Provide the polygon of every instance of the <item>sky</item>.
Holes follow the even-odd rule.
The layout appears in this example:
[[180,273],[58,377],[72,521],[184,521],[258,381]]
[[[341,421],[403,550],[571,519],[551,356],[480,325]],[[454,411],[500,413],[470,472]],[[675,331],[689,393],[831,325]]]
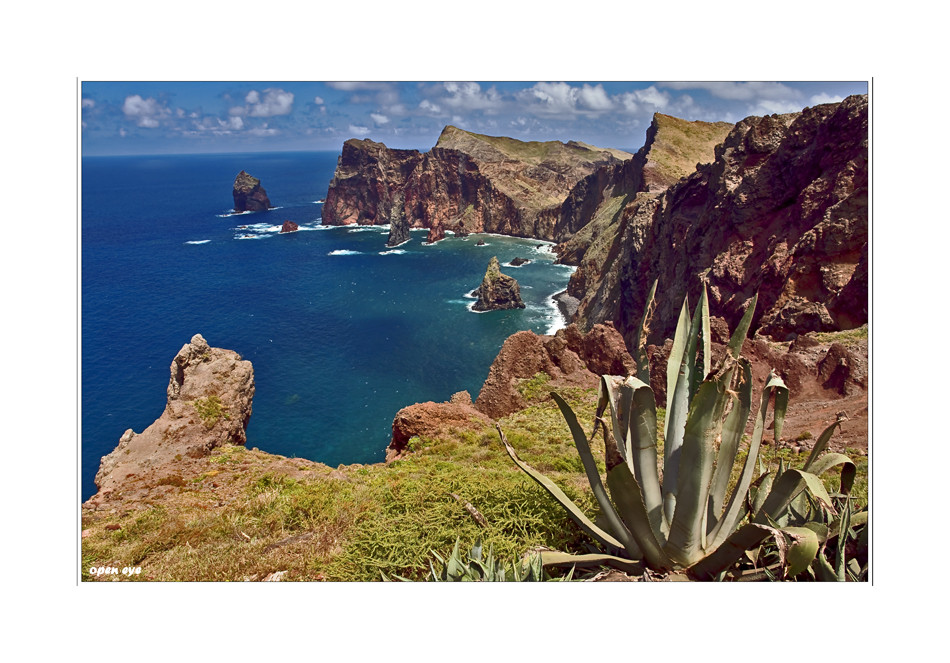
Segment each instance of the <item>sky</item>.
[[868,93],[868,82],[567,82],[563,81],[505,82],[278,82],[161,82],[81,81],[78,103],[82,155],[213,153],[302,150],[338,150],[348,138],[369,138],[395,148],[429,149],[447,124],[483,134],[508,136],[522,140],[578,140],[602,147],[636,150],[645,141],[645,133],[655,111],[689,120],[736,122],[748,116],[800,111],[804,107],[841,100],[848,95]]

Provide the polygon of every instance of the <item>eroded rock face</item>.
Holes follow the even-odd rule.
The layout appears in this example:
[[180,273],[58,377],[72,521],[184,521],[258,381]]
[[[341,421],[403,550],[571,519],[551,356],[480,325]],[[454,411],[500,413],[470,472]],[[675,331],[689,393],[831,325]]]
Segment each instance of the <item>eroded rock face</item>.
[[280,231],[281,234],[285,233],[296,232],[299,228],[298,224],[288,220],[283,222],[282,227]]
[[255,211],[266,211],[271,205],[266,193],[259,180],[242,170],[236,177],[233,187],[234,212]]
[[448,230],[460,235],[476,232],[490,232],[516,236],[553,239],[560,205],[577,182],[602,166],[620,162],[632,155],[615,150],[604,150],[579,143],[524,143],[513,139],[485,136],[446,126],[435,147],[423,154],[415,150],[394,150],[370,140],[349,140],[344,144],[335,175],[330,184],[323,212],[323,223],[327,225],[388,224],[397,193],[403,195],[405,214],[410,228],[430,228],[429,242],[440,241]]
[[139,435],[129,428],[122,436],[116,449],[102,459],[95,481],[100,493],[117,490],[128,477],[166,470],[184,456],[197,457],[206,455],[214,448],[228,443],[242,445],[246,442],[246,429],[251,413],[255,387],[252,365],[233,351],[211,347],[199,333],[177,353],[171,364],[166,407],[162,415]]
[[627,350],[621,335],[611,326],[597,325],[586,335],[574,325],[570,325],[553,336],[542,336],[529,331],[518,332],[507,339],[492,365],[475,404],[476,408],[496,420],[530,405],[518,388],[522,382],[543,373],[550,377],[551,386],[571,386],[596,387],[601,374],[626,375],[635,372],[635,362]]
[[520,288],[516,279],[500,272],[500,266],[497,257],[492,257],[481,285],[473,293],[478,299],[472,308],[476,311],[504,310],[525,307],[520,295]]
[[611,319],[631,342],[653,280],[660,279],[650,341],[655,343],[672,336],[685,293],[693,303],[698,299],[701,279],[707,281],[711,314],[722,317],[734,328],[754,293],[760,295],[752,329],[782,342],[809,331],[827,331],[857,327],[867,321],[868,171],[868,96],[853,96],[839,103],[816,106],[798,113],[745,118],[715,150],[715,160],[670,187],[657,197],[624,208],[599,270],[579,268],[573,277],[586,280],[579,289],[573,280],[569,292],[582,299],[577,320],[584,326]]
[[409,226],[405,215],[404,206],[404,199],[401,194],[397,194],[394,199],[390,211],[389,219],[390,225],[390,233],[387,242],[387,247],[395,247],[407,242],[410,238]]

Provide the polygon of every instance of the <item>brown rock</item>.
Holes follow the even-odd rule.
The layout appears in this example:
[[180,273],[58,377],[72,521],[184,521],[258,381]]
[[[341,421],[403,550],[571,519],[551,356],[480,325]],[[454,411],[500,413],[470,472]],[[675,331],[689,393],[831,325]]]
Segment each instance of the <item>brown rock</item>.
[[866,383],[867,373],[862,361],[846,347],[840,343],[833,343],[818,364],[818,380],[825,389],[833,390],[844,396],[851,395],[860,388],[866,389]]
[[118,489],[126,478],[137,475],[160,480],[175,476],[174,468],[178,458],[206,456],[213,448],[227,443],[243,445],[246,441],[245,431],[250,416],[254,389],[253,367],[233,351],[210,347],[201,334],[196,334],[179,352],[171,363],[166,408],[160,417],[139,435],[130,429],[123,434],[116,449],[103,458],[95,480],[100,495]]
[[297,223],[287,220],[283,222],[280,233],[288,233],[297,231],[299,227]]
[[635,370],[635,362],[628,352],[621,336],[614,328],[606,325],[598,325],[588,334],[582,334],[575,325],[571,325],[552,336],[541,336],[529,331],[521,331],[508,338],[493,363],[474,406],[492,418],[497,419],[527,407],[529,403],[517,388],[525,380],[533,378],[539,373],[548,374],[552,388],[559,386],[596,387],[602,374],[627,375]]
[[260,183],[259,179],[253,177],[242,170],[236,177],[233,187],[234,210],[238,212],[253,211],[266,211],[271,205],[266,193]]
[[404,195],[406,216],[410,227],[431,229],[428,242],[440,241],[448,230],[464,237],[467,233],[488,232],[525,237],[554,238],[560,205],[577,182],[602,166],[619,162],[631,155],[617,150],[604,150],[579,143],[525,143],[512,139],[478,135],[449,126],[445,128],[435,147],[423,154],[415,150],[393,150],[371,140],[348,140],[344,145],[323,209],[323,223],[328,225],[388,223],[388,213],[397,194]]
[[500,266],[497,257],[492,257],[481,284],[473,293],[479,299],[473,306],[473,310],[480,311],[504,310],[525,307],[520,295],[520,288],[516,279],[500,272]]
[[490,419],[472,406],[470,396],[466,405],[457,393],[453,398],[453,402],[445,403],[426,402],[412,405],[402,409],[397,413],[392,426],[392,440],[387,450],[387,463],[399,457],[406,451],[409,440],[414,437],[434,437],[445,434],[451,429],[470,430],[478,431],[493,424]]

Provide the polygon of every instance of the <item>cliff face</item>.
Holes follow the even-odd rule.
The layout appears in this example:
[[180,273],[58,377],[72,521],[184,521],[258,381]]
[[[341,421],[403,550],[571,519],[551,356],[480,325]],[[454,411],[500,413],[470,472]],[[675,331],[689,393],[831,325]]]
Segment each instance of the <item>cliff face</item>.
[[867,96],[854,96],[838,104],[822,105],[792,114],[748,118],[737,124],[715,153],[715,159],[653,198],[642,196],[623,209],[600,270],[594,278],[579,268],[568,291],[582,299],[577,318],[584,328],[612,318],[630,342],[641,316],[645,297],[654,279],[660,279],[650,338],[655,343],[672,336],[684,292],[696,302],[702,277],[708,284],[711,314],[724,317],[732,329],[755,292],[760,296],[752,329],[782,341],[801,333],[854,328],[867,321],[867,209],[868,153]]
[[424,154],[414,150],[393,150],[369,140],[349,140],[344,144],[335,175],[330,184],[323,213],[323,223],[328,225],[387,224],[401,194],[403,213],[410,227],[430,229],[429,241],[440,239],[449,230],[457,233],[486,232],[554,240],[561,205],[576,183],[603,166],[618,163],[632,155],[616,150],[604,150],[580,143],[530,142],[475,134],[447,126],[433,149]]
[[171,364],[166,407],[161,417],[139,434],[129,429],[122,436],[116,449],[103,458],[95,480],[100,493],[91,500],[126,486],[131,478],[174,474],[176,464],[185,457],[197,458],[206,455],[214,448],[226,444],[244,445],[246,441],[245,431],[250,417],[255,387],[251,363],[230,350],[211,348],[201,335],[197,334],[178,353]]

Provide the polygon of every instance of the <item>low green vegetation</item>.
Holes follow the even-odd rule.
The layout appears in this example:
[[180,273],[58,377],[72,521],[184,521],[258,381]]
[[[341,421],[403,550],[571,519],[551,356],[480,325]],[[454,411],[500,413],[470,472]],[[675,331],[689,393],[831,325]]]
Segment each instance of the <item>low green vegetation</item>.
[[222,417],[226,420],[230,418],[218,396],[212,395],[206,398],[196,399],[192,404],[195,410],[201,419],[206,428],[210,429],[214,427]]

